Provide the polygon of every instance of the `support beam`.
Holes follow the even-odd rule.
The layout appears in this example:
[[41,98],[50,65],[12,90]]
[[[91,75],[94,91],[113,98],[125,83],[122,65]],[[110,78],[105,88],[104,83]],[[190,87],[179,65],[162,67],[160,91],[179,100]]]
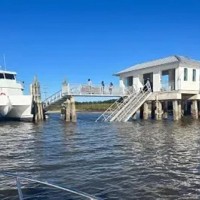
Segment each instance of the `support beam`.
[[149,110],[148,109],[148,104],[146,101],[143,105],[143,119],[148,119]]
[[164,101],[163,104],[163,118],[166,119],[168,118],[168,101]]
[[176,100],[175,100],[172,102],[173,106],[173,117],[174,121],[179,121],[177,120],[181,119],[181,115],[182,111],[181,108],[181,102]]
[[162,118],[163,111],[162,110],[162,105],[160,101],[156,101],[156,107],[155,114],[156,120],[161,120]]

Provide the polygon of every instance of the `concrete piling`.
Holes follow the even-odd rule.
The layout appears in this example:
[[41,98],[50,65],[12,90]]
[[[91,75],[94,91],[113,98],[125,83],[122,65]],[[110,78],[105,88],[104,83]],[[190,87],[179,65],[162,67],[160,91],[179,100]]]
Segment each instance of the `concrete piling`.
[[76,122],[77,120],[76,112],[75,101],[74,97],[72,95],[71,100],[71,120],[72,122]]
[[163,119],[167,119],[168,117],[168,101],[164,101],[163,104]]
[[193,119],[198,119],[198,111],[197,100],[193,100],[191,106],[191,114]]
[[143,119],[148,119],[149,111],[148,107],[148,103],[146,101],[143,105]]
[[181,119],[182,115],[181,102],[176,100],[175,100],[172,102],[173,106],[173,119],[176,121],[180,119]]
[[160,101],[156,101],[156,107],[155,114],[156,120],[161,120],[162,118],[163,111],[162,110],[162,105]]

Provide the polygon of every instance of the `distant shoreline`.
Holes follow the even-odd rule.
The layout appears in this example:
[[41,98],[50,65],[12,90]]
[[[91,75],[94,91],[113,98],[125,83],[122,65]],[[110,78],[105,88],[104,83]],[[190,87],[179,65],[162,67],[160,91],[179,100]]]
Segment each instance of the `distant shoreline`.
[[[97,113],[101,113],[105,111],[101,111],[87,110],[78,110],[75,112],[80,112],[81,113],[86,112]],[[60,113],[62,112],[60,110],[56,110],[54,111],[47,111],[46,114]]]

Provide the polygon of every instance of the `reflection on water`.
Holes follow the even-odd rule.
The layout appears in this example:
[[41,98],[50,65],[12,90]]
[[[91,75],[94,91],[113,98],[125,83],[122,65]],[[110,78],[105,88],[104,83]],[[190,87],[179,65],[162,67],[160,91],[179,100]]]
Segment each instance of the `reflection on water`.
[[[77,124],[63,122],[60,118],[59,114],[52,114],[47,121],[37,124],[18,122],[0,122],[0,170],[7,171],[29,176],[33,178],[72,188],[106,199],[200,199],[200,133],[199,128],[200,122],[191,120],[187,118],[179,122],[167,121],[136,121],[125,123],[94,123],[99,114],[93,113],[79,113]],[[14,183],[7,181],[0,175],[0,197],[8,191],[13,191],[14,187]],[[56,194],[52,200],[58,196]]]

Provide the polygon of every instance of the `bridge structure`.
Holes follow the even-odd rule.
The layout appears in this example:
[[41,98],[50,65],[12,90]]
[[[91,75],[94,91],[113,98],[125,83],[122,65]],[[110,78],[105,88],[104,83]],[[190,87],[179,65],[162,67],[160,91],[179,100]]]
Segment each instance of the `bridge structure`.
[[52,95],[43,101],[44,107],[46,111],[51,105],[56,104],[64,105],[64,113],[66,121],[76,121],[76,117],[75,104],[74,97],[111,97],[109,98],[119,97],[106,111],[102,113],[96,121],[106,121],[110,122],[115,121],[120,121],[125,122],[129,120],[150,96],[152,93],[150,84],[146,83],[143,88],[135,88],[134,86],[128,87],[122,87],[118,86],[110,88],[111,87],[104,87],[97,85],[91,85],[93,86],[82,84],[71,84],[64,82],[61,90]]
[[58,91],[44,100],[43,103],[44,106],[47,111],[49,107],[50,106],[56,103],[57,104],[61,104],[67,100],[70,96],[77,97],[105,97],[116,98],[121,97],[128,94],[128,88],[118,86],[114,86],[111,88],[108,87],[110,86],[105,86],[104,88],[100,85],[94,85],[90,86],[86,84],[72,84],[64,82],[62,85],[62,86],[61,90]]

